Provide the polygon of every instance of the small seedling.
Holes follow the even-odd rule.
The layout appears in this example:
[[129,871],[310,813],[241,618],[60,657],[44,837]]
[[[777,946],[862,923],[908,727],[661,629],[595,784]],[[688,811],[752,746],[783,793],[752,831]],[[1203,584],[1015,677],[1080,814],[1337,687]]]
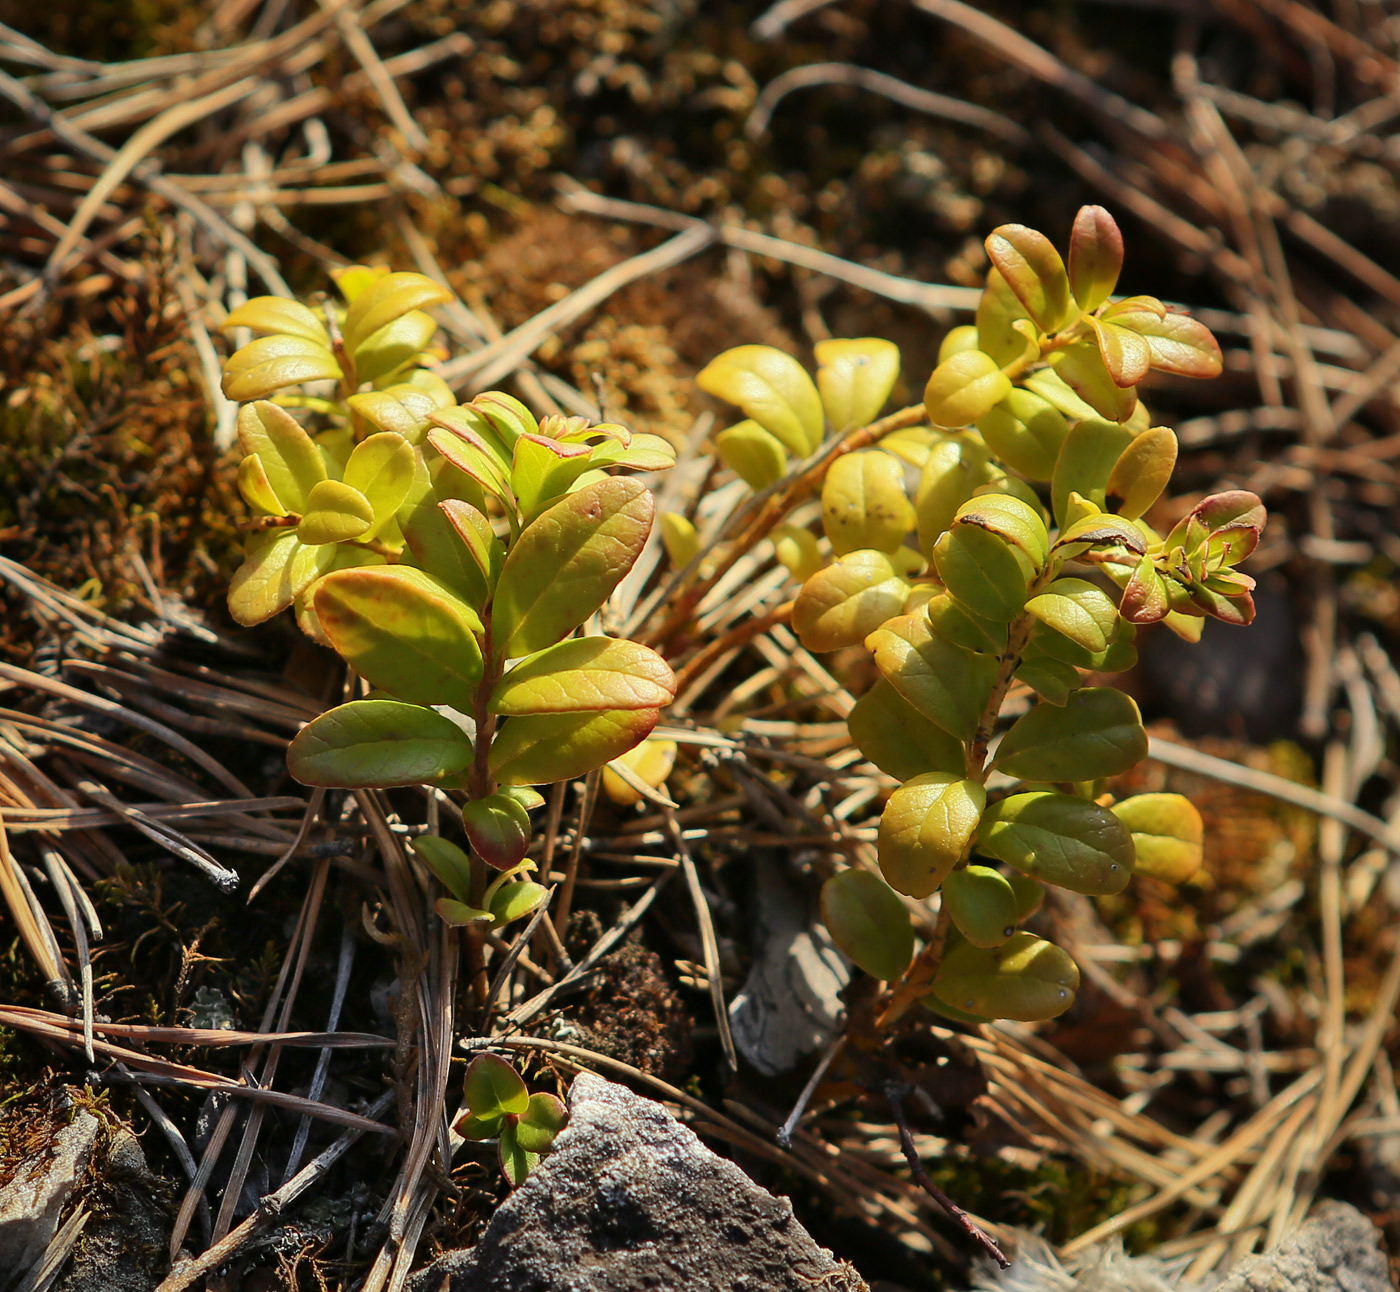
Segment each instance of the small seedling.
[[526,1083],[511,1064],[492,1054],[480,1054],[469,1063],[464,1081],[464,1098],[468,1111],[455,1122],[455,1130],[466,1139],[475,1141],[498,1140],[502,1172],[513,1188],[519,1186],[552,1146],[555,1138],[569,1118],[562,1100],[548,1093],[529,1094]]

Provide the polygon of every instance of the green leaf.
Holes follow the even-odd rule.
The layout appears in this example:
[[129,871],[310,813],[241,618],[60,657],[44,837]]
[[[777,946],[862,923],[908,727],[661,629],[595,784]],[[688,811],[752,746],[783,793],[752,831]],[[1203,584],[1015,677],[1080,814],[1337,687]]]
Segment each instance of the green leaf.
[[422,571],[402,565],[336,571],[323,579],[315,589],[314,604],[322,629],[338,653],[372,685],[410,702],[432,705],[445,704],[464,712],[472,712],[482,671],[481,622],[475,610],[443,583]]
[[255,339],[239,349],[226,361],[221,382],[221,390],[228,399],[238,402],[263,399],[285,387],[311,381],[342,379],[342,370],[332,351],[320,342],[293,335],[269,335]]
[[1018,224],[999,226],[984,242],[990,261],[1019,301],[1028,316],[1042,332],[1053,333],[1068,323],[1074,312],[1069,280],[1061,257],[1049,240],[1040,232]]
[[414,445],[421,444],[426,436],[430,415],[438,410],[454,406],[457,400],[450,388],[435,375],[419,370],[408,381],[380,390],[363,392],[349,396],[346,402],[352,410],[379,431],[397,433]]
[[754,421],[750,419],[738,423],[717,435],[715,441],[716,450],[722,462],[732,470],[756,492],[762,491],[781,479],[787,468],[787,451],[781,441]]
[[365,338],[351,353],[359,382],[380,382],[407,364],[421,360],[437,328],[435,320],[424,312],[413,310],[399,317]]
[[739,406],[746,415],[776,437],[788,450],[802,458],[812,454],[823,440],[824,420],[820,394],[807,373],[793,357],[769,346],[745,345],[725,351],[709,363],[695,378],[701,390]]
[[1108,895],[1122,891],[1132,877],[1134,865],[1133,842],[1130,833],[1114,813],[1080,796],[1049,791],[1039,791],[1012,796],[990,805],[983,816],[976,843],[977,851],[995,858],[1040,881],[1087,895]]
[[968,350],[952,354],[935,368],[926,385],[923,399],[927,415],[934,426],[949,429],[971,425],[983,417],[1006,397],[1012,389],[1011,382],[992,357],[981,350]]
[[817,384],[827,419],[837,434],[874,422],[899,377],[900,366],[899,348],[890,341],[877,338],[855,339],[831,339],[820,341],[813,347],[818,365]]
[[998,746],[994,766],[1007,775],[1030,781],[1077,781],[1117,775],[1129,770],[1147,755],[1147,739],[1136,703],[1131,698],[1114,688],[1092,687],[1074,692],[1064,707],[1038,705],[1016,721]]
[[1051,486],[1053,513],[1058,524],[1065,524],[1070,493],[1078,493],[1101,510],[1105,508],[1109,479],[1117,462],[1134,438],[1133,432],[1124,426],[1095,419],[1086,419],[1076,424],[1064,441],[1056,464]]
[[892,794],[881,817],[877,847],[880,869],[892,888],[919,899],[933,893],[965,854],[986,802],[986,792],[979,783],[943,773],[926,773],[910,780]]
[[926,608],[930,623],[935,633],[963,649],[986,654],[999,655],[1006,649],[1008,634],[1008,622],[985,619],[971,612],[967,607],[945,594],[940,594],[930,599]]
[[[981,486],[973,497],[960,506],[955,516],[954,525],[975,526],[992,532],[1020,551],[1028,559],[1032,572],[1038,572],[1044,565],[1048,555],[1049,541],[1039,502],[1032,490],[1022,482],[1007,479],[998,486]],[[1027,492],[1029,499],[1013,495],[1002,486],[1014,486]]]
[[250,507],[263,515],[285,516],[288,510],[275,493],[258,454],[249,454],[240,462],[237,480],[240,493]]
[[369,500],[357,489],[340,481],[320,480],[311,490],[306,501],[306,509],[296,529],[297,538],[308,545],[336,543],[356,538],[366,533],[374,522],[374,510]]
[[1040,909],[1045,900],[1045,887],[1041,882],[1018,872],[1006,877],[1013,891],[1017,905],[1016,923],[1022,923]]
[[464,1079],[464,1099],[472,1114],[479,1119],[523,1115],[529,1108],[529,1096],[525,1083],[513,1066],[497,1056],[488,1053],[478,1055],[468,1064]]
[[555,1138],[567,1123],[568,1113],[562,1101],[552,1094],[539,1092],[530,1096],[529,1106],[516,1127],[517,1140],[522,1149],[535,1154],[543,1154],[549,1152]]
[[279,529],[256,535],[249,540],[245,560],[232,577],[228,595],[229,611],[235,621],[246,626],[258,624],[287,608],[333,563],[338,549],[333,545],[305,545],[292,529]]
[[1120,616],[1114,625],[1105,649],[1092,653],[1045,624],[1038,622],[1033,626],[1029,644],[1024,656],[1027,661],[1041,662],[1047,659],[1059,661],[1068,665],[1098,672],[1121,672],[1134,666],[1138,660],[1135,645],[1136,629]]
[[513,450],[514,443],[523,434],[539,432],[539,423],[530,410],[522,401],[504,392],[498,391],[487,391],[476,396],[468,406],[483,418],[500,444],[506,449],[508,457]]
[[949,330],[940,342],[937,358],[939,364],[953,354],[985,347],[980,347],[978,330],[975,325],[960,325]]
[[868,550],[849,553],[809,578],[794,602],[791,623],[804,647],[818,653],[858,645],[873,631],[902,612],[909,587],[885,552]]
[[834,942],[857,966],[876,979],[894,982],[908,967],[914,954],[914,937],[909,915],[900,899],[886,882],[870,872],[857,868],[849,868],[834,875],[825,882],[820,894],[823,921]]
[[914,527],[914,511],[906,493],[904,464],[878,449],[847,454],[837,459],[828,472],[822,488],[822,520],[825,533],[838,557],[864,548],[893,553],[902,545],[905,537]]
[[382,328],[410,312],[449,302],[453,299],[449,290],[421,274],[401,272],[383,275],[358,294],[350,304],[342,329],[345,348],[352,353]]
[[961,435],[947,439],[931,448],[924,466],[915,502],[916,520],[920,550],[929,557],[938,539],[951,525],[959,507],[974,495],[975,489],[992,479],[992,470],[985,445],[976,436]]
[[978,525],[955,523],[938,541],[934,548],[933,559],[939,577],[951,595],[980,617],[1006,623],[1021,612],[1034,570],[1023,553],[998,535]]
[[502,1127],[499,1142],[499,1155],[503,1174],[512,1187],[519,1187],[538,1164],[541,1155],[527,1150],[519,1143],[518,1130],[517,1125],[507,1122]]
[[459,408],[435,412],[431,418],[437,428],[428,432],[427,443],[456,468],[464,473],[511,510],[515,509],[516,501],[507,474],[507,468],[490,445],[457,415],[464,411]]
[[493,927],[499,929],[517,920],[531,915],[548,899],[551,890],[536,882],[529,880],[521,880],[504,884],[491,895],[490,909],[493,920]]
[[1219,376],[1223,368],[1222,355],[1217,341],[1205,325],[1185,314],[1168,312],[1160,316],[1150,309],[1117,311],[1113,316],[1113,323],[1138,333],[1146,342],[1151,356],[1151,366],[1155,369],[1187,377],[1208,378]]
[[1026,610],[1048,625],[1091,653],[1105,650],[1118,619],[1117,606],[1102,589],[1084,579],[1062,578],[1052,582],[1043,593],[1026,602]]
[[647,736],[660,718],[658,709],[580,713],[546,714],[515,717],[507,720],[493,742],[490,753],[490,774],[504,785],[547,784],[580,776],[620,756]]
[[307,306],[294,300],[276,296],[261,296],[250,299],[227,315],[220,327],[222,331],[228,332],[240,327],[246,327],[263,334],[282,334],[300,337],[329,349],[331,342],[323,321]]
[[1061,949],[1028,933],[1018,932],[996,949],[983,949],[964,942],[946,955],[932,983],[934,995],[952,1007],[986,1017],[1032,1022],[1055,1018],[1070,1007],[1079,984],[1079,971],[1071,958]]
[[662,436],[644,433],[634,433],[626,445],[610,440],[592,448],[589,464],[595,468],[610,466],[618,466],[641,471],[658,471],[672,468],[676,462],[676,449]]
[[1114,465],[1106,484],[1107,494],[1120,500],[1116,508],[1120,515],[1133,519],[1143,516],[1162,493],[1170,479],[1177,459],[1178,446],[1176,434],[1168,427],[1153,427],[1141,433],[1126,446]]
[[1046,656],[1024,659],[1013,675],[1016,680],[1031,687],[1041,699],[1058,706],[1064,705],[1070,696],[1083,685],[1083,680],[1076,668],[1059,660]]
[[1087,321],[1092,329],[1104,366],[1115,385],[1125,389],[1134,388],[1146,377],[1151,367],[1151,352],[1146,340],[1135,332],[1118,324],[1090,317]]
[[646,542],[654,510],[653,496],[639,481],[623,477],[610,477],[583,488],[552,505],[523,530],[507,556],[494,597],[494,628],[501,653],[508,657],[532,654],[558,642],[599,608],[635,562]]
[[1094,311],[1108,299],[1117,283],[1123,260],[1123,242],[1121,232],[1112,217],[1103,207],[1086,205],[1076,214],[1069,245],[1068,275],[1075,301],[1084,311]]
[[1111,810],[1130,832],[1136,858],[1135,873],[1173,884],[1184,883],[1198,871],[1203,861],[1203,821],[1197,808],[1184,796],[1168,793],[1152,793],[1132,796],[1115,804]]
[[810,530],[790,525],[783,525],[775,528],[770,535],[777,559],[796,581],[804,583],[825,567],[826,560],[817,537]]
[[264,400],[241,408],[238,418],[238,435],[241,448],[245,454],[258,456],[270,486],[289,513],[304,513],[311,489],[327,475],[322,455],[313,440],[286,410]]
[[412,851],[428,868],[445,888],[464,904],[469,900],[473,882],[471,860],[468,854],[456,844],[438,835],[420,835],[411,842]]
[[415,455],[412,445],[400,435],[392,432],[380,432],[366,438],[354,448],[345,466],[343,481],[360,492],[371,503],[373,520],[365,538],[375,538],[394,517],[407,496],[415,477]]
[[[993,267],[989,272],[976,314],[977,347],[993,357],[998,365],[1006,365],[1022,357],[1026,349],[1026,337],[1015,325],[1020,321],[1029,319],[1028,314],[1000,273]],[[946,357],[941,347],[939,357],[940,364]]]
[[454,1129],[465,1139],[471,1141],[484,1141],[498,1138],[504,1121],[502,1117],[478,1118],[468,1113],[460,1116],[454,1124]]
[[983,948],[998,947],[1014,934],[1017,921],[1017,903],[1015,893],[1007,879],[994,869],[978,864],[952,870],[942,884],[944,905],[954,925],[972,945]]
[[[1052,353],[1048,358],[1056,375],[1098,415],[1112,422],[1123,422],[1132,414],[1137,402],[1136,389],[1120,387],[1114,380],[1105,364],[1097,344],[1093,341],[1080,341]],[[1042,387],[1038,392],[1048,397]]]
[[592,448],[585,444],[568,444],[527,433],[518,437],[514,445],[511,484],[522,516],[528,520],[534,516],[544,505],[568,492],[577,478],[591,467]]
[[471,845],[487,864],[501,870],[510,870],[524,859],[531,837],[531,826],[528,813],[524,806],[508,794],[499,792],[467,803],[462,810],[463,825]]
[[[1093,563],[1101,563],[1105,559],[1118,559],[1129,554],[1140,555],[1146,551],[1147,541],[1142,529],[1130,519],[1099,511],[1067,524],[1061,531],[1055,544],[1055,550],[1063,557],[1080,559]],[[1072,490],[1066,501],[1066,513],[1072,512],[1077,492]]]
[[434,910],[443,922],[453,927],[488,926],[493,923],[493,917],[490,912],[451,898],[438,898],[434,903]]
[[654,651],[635,642],[604,637],[584,637],[565,641],[523,659],[506,673],[490,699],[491,712],[512,715],[629,709],[662,708],[674,698],[675,678],[667,663]]
[[306,725],[291,742],[287,756],[289,772],[303,784],[343,788],[377,788],[427,783],[468,769],[474,757],[472,742],[454,722],[429,708],[392,700],[356,700],[329,710]]
[[1028,390],[1016,387],[977,421],[977,427],[988,447],[1008,467],[1031,480],[1050,481],[1061,445],[1068,433],[1068,425],[1062,413],[1040,396]]
[[688,517],[676,512],[666,512],[661,515],[659,522],[663,544],[673,568],[682,570],[701,553],[701,541],[698,531]]
[[866,639],[881,673],[920,713],[964,743],[972,739],[989,697],[1000,665],[996,658],[966,651],[935,635],[925,614],[912,614],[893,619]]
[[964,748],[957,739],[922,715],[881,677],[855,704],[847,718],[850,738],[863,755],[883,771],[902,781],[929,771],[962,772],[965,766]]

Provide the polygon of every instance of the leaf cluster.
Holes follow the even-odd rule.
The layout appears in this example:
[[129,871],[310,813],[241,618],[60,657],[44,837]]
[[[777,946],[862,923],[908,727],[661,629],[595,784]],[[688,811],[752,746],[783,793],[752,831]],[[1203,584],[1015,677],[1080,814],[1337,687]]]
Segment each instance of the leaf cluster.
[[[1115,804],[1103,786],[1147,755],[1146,733],[1130,696],[1086,679],[1132,667],[1137,626],[1159,621],[1194,641],[1207,614],[1237,625],[1252,619],[1251,579],[1235,568],[1255,547],[1266,517],[1257,497],[1239,491],[1207,497],[1163,537],[1143,519],[1169,483],[1178,450],[1174,432],[1152,424],[1136,388],[1151,370],[1204,378],[1220,372],[1220,349],[1202,323],[1147,296],[1113,299],[1124,251],[1117,225],[1103,208],[1085,207],[1074,222],[1067,263],[1044,235],[1020,225],[1001,226],[985,242],[992,265],[974,324],[949,332],[924,392],[925,425],[903,425],[871,447],[835,455],[821,487],[821,537],[791,528],[774,534],[777,556],[803,584],[792,608],[792,626],[810,651],[867,647],[881,676],[849,714],[850,738],[872,763],[899,781],[880,817],[877,874],[849,868],[825,884],[823,916],[835,940],[860,967],[941,1013],[961,1020],[1050,1018],[1069,1008],[1080,976],[1066,952],[1020,927],[1040,906],[1046,884],[1093,896],[1120,892],[1136,871],[1176,883],[1189,878],[1202,861],[1201,817],[1180,795],[1143,795]],[[812,456],[827,435],[874,423],[899,376],[899,353],[885,340],[822,342],[815,383],[791,356],[746,345],[720,355],[699,376],[701,387],[740,406],[747,418],[716,437],[719,457],[756,490],[777,484],[790,454]],[[904,899],[922,899],[941,891],[941,932],[918,954]]]
[[540,1092],[531,1095],[522,1077],[511,1064],[493,1054],[480,1054],[469,1063],[464,1082],[464,1097],[467,1110],[454,1125],[458,1133],[468,1140],[498,1140],[502,1172],[513,1187],[520,1185],[547,1152],[569,1118],[563,1102],[553,1095]]

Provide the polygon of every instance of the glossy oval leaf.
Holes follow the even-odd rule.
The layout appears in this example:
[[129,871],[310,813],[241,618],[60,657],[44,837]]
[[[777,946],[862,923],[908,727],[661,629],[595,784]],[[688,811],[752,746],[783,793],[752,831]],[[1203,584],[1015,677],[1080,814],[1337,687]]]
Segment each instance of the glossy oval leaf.
[[343,482],[359,491],[371,504],[373,515],[372,525],[366,537],[375,538],[394,517],[407,496],[415,476],[415,455],[412,445],[400,435],[392,432],[381,432],[368,436],[354,448],[345,466]]
[[1012,388],[1011,382],[991,356],[981,350],[968,350],[952,354],[935,368],[925,387],[924,402],[927,415],[934,426],[950,430],[974,424],[1006,397]]
[[444,584],[423,571],[402,565],[335,571],[317,585],[313,603],[323,631],[338,653],[368,681],[400,699],[427,705],[448,705],[463,712],[472,712],[482,671],[481,621],[470,605]]
[[823,483],[821,498],[823,529],[837,556],[864,549],[893,553],[902,545],[905,537],[914,528],[914,510],[906,492],[904,464],[889,454],[876,449],[842,455],[833,463]]
[[245,559],[231,579],[227,603],[233,620],[245,626],[255,625],[288,608],[334,562],[338,549],[332,545],[305,545],[292,529],[279,529],[250,537]]
[[1067,953],[1053,944],[1024,932],[1018,932],[999,947],[986,950],[965,942],[947,952],[932,984],[934,994],[952,1007],[986,1017],[1028,1022],[1048,1020],[1065,1012],[1073,1002],[1080,980],[1079,970]]
[[[993,267],[988,273],[985,286],[977,308],[975,320],[978,347],[993,357],[999,365],[1009,364],[1023,355],[1026,347],[1026,338],[1016,325],[1030,317],[997,269]],[[946,358],[940,349],[939,362]]]
[[674,698],[676,679],[669,666],[656,652],[636,642],[602,637],[585,637],[568,640],[522,659],[504,675],[490,699],[491,712],[506,715],[599,711],[611,709],[652,709],[664,707]]
[[786,525],[775,528],[770,535],[777,559],[795,580],[804,583],[825,567],[826,561],[819,540],[811,531],[797,526]]
[[328,479],[320,481],[311,489],[306,501],[306,509],[296,529],[297,536],[303,543],[312,544],[337,543],[362,536],[370,530],[375,518],[372,504],[359,490],[342,482]]
[[1052,478],[1055,462],[1069,429],[1063,414],[1046,400],[1031,391],[1016,386],[977,422],[977,427],[988,447],[1005,465],[1032,481],[1048,481]]
[[1117,284],[1123,261],[1124,251],[1122,235],[1112,216],[1102,206],[1086,205],[1076,215],[1069,244],[1068,273],[1071,289],[1076,302],[1085,311],[1094,311],[1107,300]]
[[982,618],[944,592],[929,599],[925,609],[934,632],[939,636],[966,650],[998,656],[1005,651],[1008,639],[1008,622]]
[[287,386],[322,380],[340,380],[343,374],[335,355],[322,343],[291,335],[270,335],[255,339],[235,352],[225,363],[220,387],[227,398],[236,402],[264,399]]
[[580,776],[620,756],[648,736],[659,718],[659,710],[641,710],[531,715],[509,718],[494,739],[490,754],[490,772],[497,781],[508,786],[547,784]]
[[552,1147],[554,1139],[567,1123],[569,1115],[564,1104],[557,1096],[544,1092],[531,1094],[527,1110],[516,1125],[517,1140],[521,1148],[528,1152],[539,1154],[547,1153]]
[[337,707],[311,720],[292,741],[287,754],[289,772],[302,784],[341,788],[380,788],[425,783],[466,770],[474,758],[473,743],[455,723],[430,708],[393,700],[356,700]]
[[787,469],[788,452],[781,441],[752,419],[747,419],[721,432],[715,438],[716,450],[721,461],[732,470],[756,492],[760,492],[780,480]]
[[1101,510],[1105,508],[1109,479],[1118,460],[1135,438],[1132,431],[1121,425],[1096,419],[1086,419],[1076,424],[1064,441],[1056,464],[1051,487],[1053,513],[1058,524],[1066,524],[1071,493],[1077,493]]
[[415,856],[426,865],[443,886],[461,902],[466,903],[469,899],[473,882],[471,858],[460,846],[438,835],[426,834],[413,839],[410,846]]
[[257,455],[270,486],[289,514],[305,512],[307,498],[313,487],[327,476],[324,460],[314,441],[285,409],[266,401],[259,401],[240,409],[237,424],[239,441],[244,454]]
[[[1123,422],[1132,414],[1137,402],[1136,389],[1120,387],[1114,380],[1095,341],[1080,341],[1050,354],[1049,360],[1056,375],[1099,416],[1113,422]],[[1042,387],[1039,392],[1049,397]]]
[[1160,316],[1150,309],[1116,312],[1113,318],[1114,323],[1133,330],[1143,337],[1150,350],[1152,367],[1158,370],[1189,377],[1208,378],[1219,376],[1224,367],[1218,342],[1206,326],[1188,315],[1170,312]]
[[1147,738],[1134,700],[1116,688],[1090,687],[1074,692],[1064,707],[1038,705],[1016,721],[997,748],[994,766],[1007,775],[1030,781],[1069,782],[1117,775],[1129,770],[1147,756]]
[[846,720],[851,740],[865,757],[886,773],[902,781],[927,772],[961,773],[965,766],[965,753],[960,741],[922,715],[881,677],[854,705]]
[[1069,322],[1074,309],[1069,280],[1063,261],[1051,242],[1042,233],[1019,224],[998,226],[985,241],[988,257],[1030,318],[1043,333],[1055,332]]
[[899,375],[900,357],[898,346],[879,337],[853,339],[829,339],[817,342],[813,350],[818,364],[817,384],[826,416],[834,431],[841,433],[873,422],[887,401]]
[[679,748],[675,741],[653,737],[645,740],[609,763],[604,769],[601,785],[608,798],[620,806],[629,807],[641,801],[643,795],[614,768],[620,763],[645,785],[653,789],[661,789],[674,768]]
[[744,345],[725,351],[709,363],[696,377],[696,383],[703,391],[741,407],[745,415],[774,435],[789,451],[803,458],[814,452],[823,441],[824,421],[821,399],[816,386],[798,361],[782,351],[762,345]]
[[1107,895],[1122,891],[1132,877],[1134,864],[1133,841],[1127,827],[1111,811],[1079,796],[1045,790],[1011,796],[987,807],[977,838],[977,849],[1038,880],[1086,895]]
[[501,928],[515,921],[532,915],[548,900],[551,890],[533,880],[521,880],[504,884],[492,894],[489,905],[494,928]]
[[950,594],[975,614],[983,618],[1005,623],[1017,616],[1024,606],[1029,583],[1034,573],[1027,558],[997,534],[979,526],[958,523],[945,532],[934,547],[933,560],[940,579]]
[[1115,508],[1119,515],[1135,520],[1145,514],[1162,493],[1170,479],[1177,460],[1178,444],[1176,434],[1168,427],[1153,427],[1140,433],[1124,449],[1115,463],[1106,483],[1107,496],[1119,499]]
[[379,330],[411,312],[450,302],[454,298],[449,290],[423,275],[409,272],[386,274],[360,292],[350,304],[342,329],[346,349],[353,353]]
[[996,657],[965,651],[935,634],[926,615],[917,613],[893,619],[866,639],[882,676],[924,716],[961,741],[971,741],[988,700],[1000,666]]
[[297,301],[277,296],[261,296],[250,299],[227,315],[220,327],[223,332],[243,327],[265,334],[283,334],[297,336],[329,349],[331,344],[329,335],[323,322],[308,306]]
[[1131,833],[1136,858],[1135,872],[1167,883],[1180,884],[1191,878],[1202,866],[1204,827],[1198,808],[1182,795],[1170,793],[1151,793],[1132,796],[1113,805],[1112,811]]
[[1014,673],[1015,680],[1032,688],[1041,699],[1053,705],[1061,706],[1068,702],[1070,696],[1083,685],[1083,679],[1077,669],[1070,665],[1052,657],[1028,655]]
[[266,515],[285,516],[288,510],[275,493],[260,457],[256,454],[250,454],[243,458],[239,465],[237,480],[239,491],[247,504],[256,512]]
[[885,981],[894,981],[908,968],[914,954],[914,936],[909,914],[899,897],[883,879],[858,867],[838,872],[826,881],[820,894],[823,922],[837,946],[854,963],[871,977]]
[[654,511],[653,495],[639,482],[627,477],[609,477],[587,486],[553,504],[523,530],[511,548],[501,572],[493,607],[496,638],[506,657],[528,655],[557,643],[599,608],[630,569],[646,543]]
[[994,869],[978,864],[953,870],[944,880],[942,887],[944,905],[954,925],[973,946],[984,948],[998,947],[1014,934],[1017,921],[1017,897],[1007,879]]
[[880,870],[893,889],[921,899],[936,890],[955,865],[963,858],[974,833],[986,801],[985,791],[979,783],[946,773],[929,773],[913,778],[892,794],[881,816],[877,847]]
[[523,860],[531,840],[531,825],[528,813],[522,804],[507,793],[496,793],[468,802],[462,809],[463,824],[468,840],[481,858],[496,869],[510,870]]
[[512,1065],[494,1054],[478,1054],[468,1065],[464,1079],[464,1099],[472,1114],[482,1120],[524,1115],[529,1109],[529,1094],[524,1081]]
[[902,613],[909,585],[896,571],[890,557],[881,551],[852,551],[808,579],[794,603],[791,624],[803,646],[814,652],[826,652],[860,644],[874,630]]
[[1043,593],[1026,602],[1026,609],[1038,619],[1090,652],[1099,652],[1106,648],[1118,620],[1117,606],[1104,590],[1086,580],[1075,578],[1061,578],[1052,582]]

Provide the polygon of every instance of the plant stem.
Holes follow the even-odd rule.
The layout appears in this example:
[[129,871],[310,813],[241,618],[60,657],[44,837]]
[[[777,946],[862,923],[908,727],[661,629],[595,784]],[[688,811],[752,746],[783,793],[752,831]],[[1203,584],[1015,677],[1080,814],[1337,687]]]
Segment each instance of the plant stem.
[[[474,761],[470,774],[471,796],[474,801],[485,798],[494,791],[495,785],[490,773],[489,755],[496,717],[490,710],[490,699],[503,671],[503,661],[497,658],[493,640],[493,618],[489,604],[482,609],[483,632],[482,649],[483,671],[474,699],[475,742]],[[478,1005],[484,1006],[488,998],[489,986],[485,966],[484,933],[476,924],[465,927],[466,953],[468,976]],[[469,853],[471,869],[469,906],[480,907],[488,884],[489,868],[473,847]]]

